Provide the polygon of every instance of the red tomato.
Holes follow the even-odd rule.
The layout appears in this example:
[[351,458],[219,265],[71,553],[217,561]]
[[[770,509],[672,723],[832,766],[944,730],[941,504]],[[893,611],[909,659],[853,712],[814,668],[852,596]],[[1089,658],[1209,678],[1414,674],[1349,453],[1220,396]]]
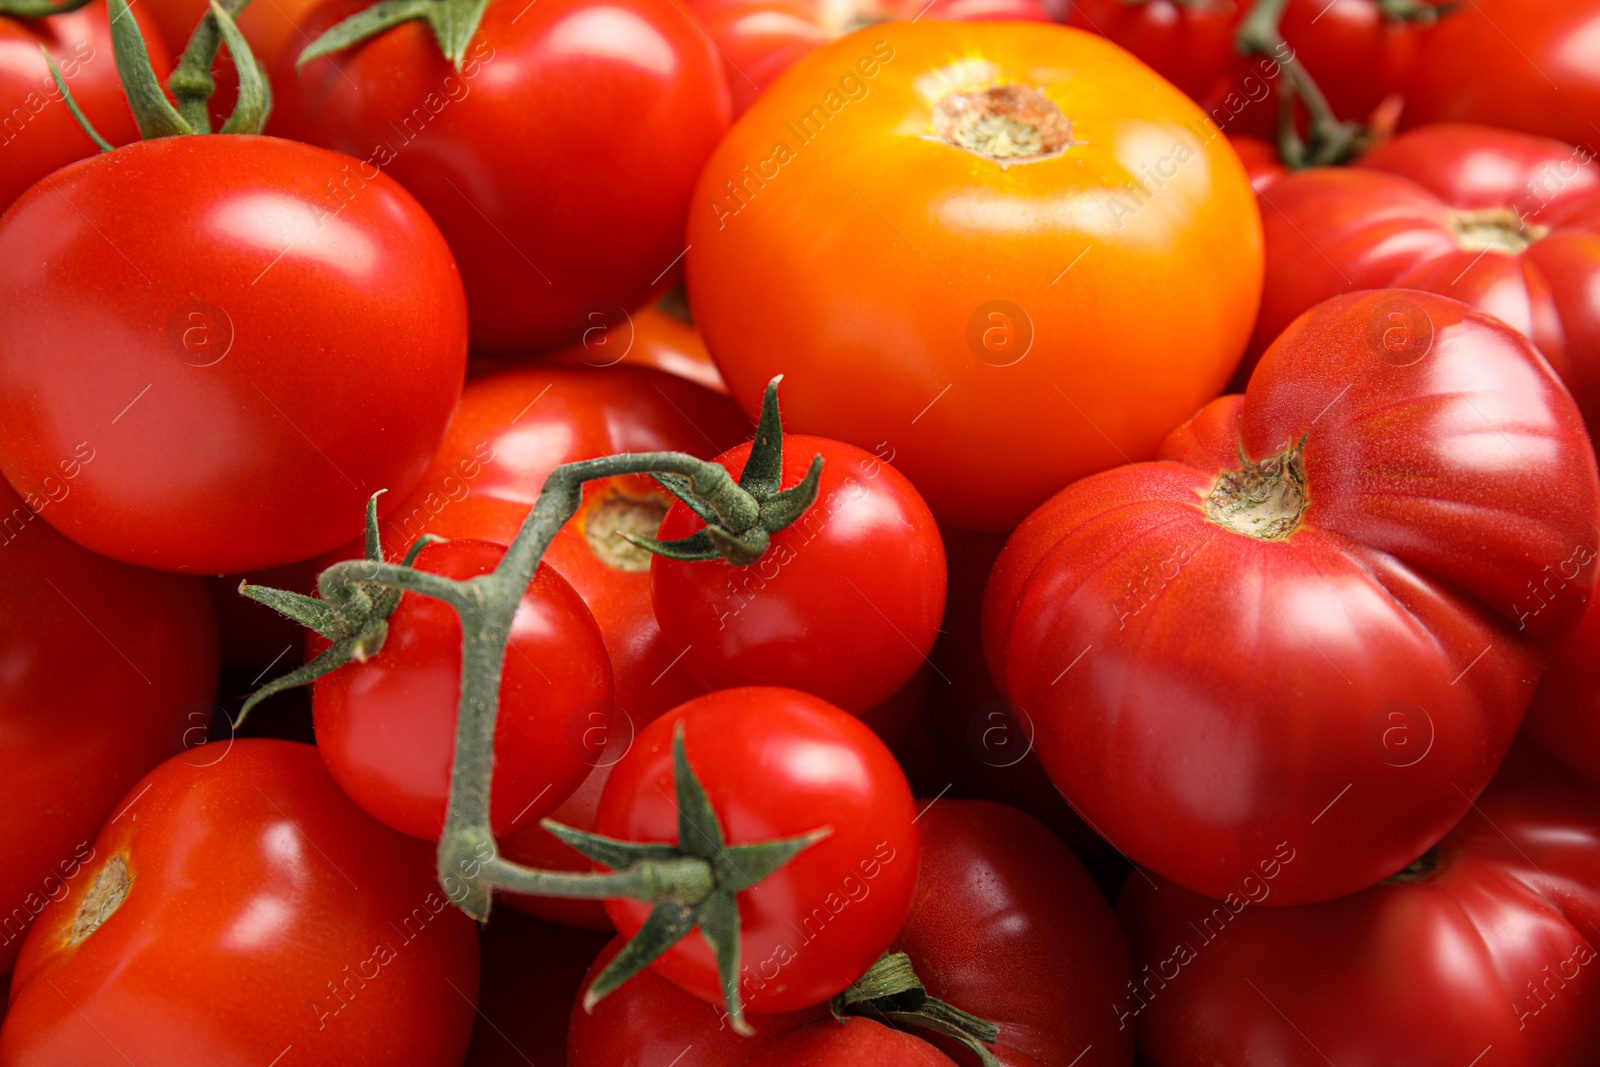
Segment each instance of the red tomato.
[[[716,813],[728,844],[743,844],[802,835],[827,826],[832,833],[737,898],[742,926],[741,994],[748,1012],[788,1012],[821,1003],[848,986],[887,948],[911,907],[919,850],[913,800],[903,775],[887,748],[855,717],[806,693],[778,688],[729,689],[696,698],[650,724],[612,770],[595,823],[599,834],[627,841],[676,842],[678,829],[672,762],[672,739],[679,722],[685,726],[685,752]],[[720,1005],[722,997],[711,947],[697,934],[678,943],[650,965],[654,971],[703,1000]],[[605,908],[620,932],[632,937],[650,914],[649,904],[613,899]]]
[[[278,61],[273,131],[349,153],[386,172],[414,193],[440,225],[460,263],[469,305],[474,350],[512,352],[578,343],[594,310],[613,314],[639,307],[669,286],[684,249],[683,226],[695,178],[729,121],[726,87],[708,39],[668,0],[547,0],[532,6],[507,0],[489,5],[460,72],[454,70],[424,22],[407,22],[340,54],[313,60],[296,74],[294,48]],[[311,40],[371,0],[325,0],[299,26]]]
[[[465,362],[465,311],[455,267],[437,228],[407,193],[384,175],[356,176],[352,159],[271,137],[175,136],[134,144],[65,168],[22,197],[0,225],[0,416],[0,470],[49,521],[80,544],[116,559],[171,570],[235,572],[307,558],[343,542],[358,530],[368,496],[381,487],[403,492],[423,473],[459,395]],[[67,465],[85,447],[98,457],[72,477]]]
[[[437,840],[444,826],[458,710],[462,653],[460,619],[449,604],[407,592],[390,618],[382,650],[362,663],[353,661],[314,682],[313,700],[317,745],[335,780],[363,808],[385,824],[414,836]],[[609,722],[612,710],[611,670],[602,635],[579,595],[550,567],[540,566],[518,606],[503,666],[495,738],[491,822],[496,833],[505,833],[549,813],[583,781],[604,749],[586,732],[590,714],[599,713]],[[415,567],[460,581],[492,572],[504,554],[504,546],[486,541],[454,540],[422,549]],[[320,653],[329,643],[312,633],[310,652]]]
[[1542,679],[1529,712],[1527,730],[1549,753],[1590,778],[1600,780],[1600,599],[1592,599],[1579,625],[1552,655],[1549,669]]
[[10,1011],[0,1032],[0,1063],[7,1067],[126,1067],[261,1067],[287,1055],[309,1063],[382,1063],[389,1067],[454,1067],[467,1049],[478,983],[478,946],[472,923],[452,906],[435,881],[433,849],[372,821],[338,789],[311,746],[274,740],[240,739],[215,763],[185,753],[161,765],[130,793],[94,842],[94,858],[73,881],[71,892],[44,912],[26,942],[13,979]]
[[[142,774],[179,749],[205,743],[217,679],[217,637],[209,606],[198,580],[145,571],[99,557],[68,541],[24,506],[7,484],[0,483],[0,699],[0,807],[9,814],[0,841],[0,975],[9,971],[31,920],[52,900],[65,894],[91,853],[90,841],[119,798]],[[211,758],[210,749],[191,757],[199,763]]]
[[1281,160],[1277,148],[1267,141],[1247,136],[1235,136],[1228,139],[1239,156],[1254,189],[1259,193],[1290,172]]
[[575,345],[551,354],[547,362],[604,369],[620,364],[654,368],[686,379],[714,392],[726,395],[728,390],[694,326],[652,305],[619,317],[597,310],[589,313],[590,326],[586,327]]
[[[312,40],[297,30],[296,23],[318,0],[256,0],[233,17],[259,64],[269,72],[287,49],[297,53]],[[157,42],[166,44],[164,51],[176,59],[183,51],[203,16],[207,13],[209,0],[142,0],[135,10],[146,9],[155,27]],[[218,96],[228,100],[236,93],[237,79],[230,56],[223,46],[212,74],[218,81]],[[159,62],[154,67],[159,72],[166,70]],[[146,42],[150,42],[152,33],[146,32]],[[232,108],[225,108],[219,114],[225,115]]]
[[1468,121],[1508,127],[1575,143],[1596,144],[1594,121],[1600,113],[1600,65],[1595,62],[1596,35],[1600,33],[1600,9],[1585,1],[1474,0],[1455,9],[1427,36],[1408,86],[1402,121],[1407,127],[1442,121]]
[[1261,352],[1301,312],[1329,296],[1360,289],[1390,287],[1422,289],[1453,297],[1499,317],[1532,339],[1571,389],[1592,426],[1600,426],[1600,181],[1588,150],[1511,131],[1449,123],[1415,130],[1377,147],[1353,168],[1321,168],[1290,175],[1262,192],[1267,267],[1265,289],[1251,353]]
[[1113,1009],[1139,1026],[1141,1055],[1153,1067],[1270,1063],[1284,1067],[1393,1063],[1424,1067],[1460,1067],[1473,1061],[1519,1067],[1593,1063],[1600,1040],[1600,980],[1596,976],[1595,928],[1600,919],[1600,806],[1592,789],[1545,761],[1514,767],[1515,755],[1494,785],[1444,840],[1404,873],[1361,893],[1318,905],[1292,908],[1250,906],[1276,903],[1277,883],[1267,871],[1226,902],[1204,899],[1163,880],[1130,879],[1120,906],[1141,972]]
[[591,962],[605,947],[608,936],[539,922],[509,909],[497,909],[482,933],[483,980],[478,1002],[478,1017],[464,1067],[559,1067],[565,1063],[568,1023],[572,1004]]
[[1188,100],[1099,37],[1033,22],[887,22],[823,46],[800,61],[741,118],[704,169],[689,227],[688,284],[697,323],[735,398],[753,413],[770,378],[782,372],[787,427],[879,452],[886,448],[941,521],[960,528],[1007,529],[1069,480],[1154,451],[1164,433],[1222,388],[1237,362],[1259,295],[1254,197],[1236,155]]
[[[756,564],[737,567],[724,561],[684,562],[657,556],[651,561],[651,598],[667,642],[686,648],[684,665],[708,689],[762,684],[801,689],[854,712],[865,712],[897,692],[923,664],[939,628],[946,586],[944,549],[935,521],[913,486],[881,457],[833,440],[789,434],[784,438],[782,489],[800,484],[817,454],[824,458],[817,501],[796,523],[773,534],[767,552]],[[682,501],[673,503],[657,536],[668,541],[687,537],[706,526]],[[736,478],[744,468],[752,447],[748,441],[716,458]]]
[[833,0],[690,0],[696,16],[721,55],[736,115],[742,114],[767,86],[799,59],[819,47],[861,27],[892,20],[990,20],[1049,21],[1052,15],[1042,0],[846,0],[842,4]]
[[1325,899],[1372,885],[1417,858],[1460,818],[1510,747],[1546,650],[1576,624],[1595,581],[1596,464],[1571,396],[1528,342],[1502,322],[1436,294],[1393,290],[1336,297],[1296,321],[1260,362],[1245,396],[1221,397],[1168,437],[1160,462],[1131,465],[1069,486],[1020,526],[995,566],[985,604],[984,636],[991,668],[1007,697],[1033,717],[1041,760],[1066,797],[1121,852],[1193,890],[1221,899],[1285,849],[1296,854],[1274,882],[1274,900],[1289,904]]
[[[1104,1008],[1125,995],[1132,973],[1127,945],[1112,911],[1073,854],[1042,825],[1019,811],[989,802],[942,800],[929,806],[919,821],[923,844],[916,902],[893,947],[906,953],[928,994],[998,1025],[1000,1034],[992,1050],[1003,1067],[1102,1067],[1132,1063],[1134,1032]],[[741,1037],[721,1025],[719,1008],[698,1002],[662,978],[646,972],[599,1003],[591,1015],[574,1008],[569,1045],[571,1067],[658,1067],[675,1061],[675,1067],[884,1063],[888,1065],[945,1063],[934,1043],[965,1065],[971,1056],[917,1030],[894,1038],[900,1058],[873,1059],[895,1032],[859,1016],[840,1028],[825,1007],[754,1019],[755,1037]],[[590,970],[591,979],[608,960],[613,947]]]

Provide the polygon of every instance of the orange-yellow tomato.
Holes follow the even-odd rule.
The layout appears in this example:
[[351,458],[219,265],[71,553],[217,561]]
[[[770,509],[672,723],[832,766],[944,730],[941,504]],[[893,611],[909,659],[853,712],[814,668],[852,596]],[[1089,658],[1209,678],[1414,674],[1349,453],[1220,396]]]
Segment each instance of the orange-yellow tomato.
[[1114,465],[1152,456],[1164,435],[1222,389],[1239,358],[1257,313],[1262,271],[1260,220],[1248,178],[1225,137],[1188,98],[1118,47],[1078,30],[1028,23],[943,23],[932,21],[871,26],[819,49],[789,69],[738,122],[709,161],[691,207],[687,279],[697,323],[735,398],[753,413],[772,374],[784,373],[784,423],[794,431],[838,438],[894,457],[942,520],[968,528],[1006,529],[1067,482]]

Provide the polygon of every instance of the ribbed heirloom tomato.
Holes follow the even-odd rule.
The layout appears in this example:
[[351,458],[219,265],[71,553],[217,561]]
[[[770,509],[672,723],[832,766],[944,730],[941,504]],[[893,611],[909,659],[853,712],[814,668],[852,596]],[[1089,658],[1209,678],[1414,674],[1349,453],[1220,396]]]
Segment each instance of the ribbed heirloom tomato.
[[746,112],[706,165],[689,214],[688,284],[697,323],[735,398],[753,413],[770,378],[783,373],[787,428],[876,450],[885,445],[941,521],[974,528],[1005,529],[1069,480],[1154,451],[1164,433],[1222,388],[1242,351],[1260,287],[1259,217],[1236,153],[1193,103],[1115,46],[1081,31],[1031,22],[885,22],[842,38],[801,59]]

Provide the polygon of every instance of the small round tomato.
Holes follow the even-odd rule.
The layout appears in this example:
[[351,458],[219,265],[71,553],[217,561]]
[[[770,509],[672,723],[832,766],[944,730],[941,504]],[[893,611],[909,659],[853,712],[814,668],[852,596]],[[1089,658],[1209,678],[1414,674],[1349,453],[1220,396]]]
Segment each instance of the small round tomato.
[[[204,573],[236,572],[308,558],[351,538],[373,491],[408,489],[427,466],[461,390],[466,354],[465,309],[455,265],[437,228],[409,194],[387,177],[325,150],[265,136],[165,136],[72,164],[23,196],[0,222],[0,410],[0,471],[28,500],[51,501],[44,515],[56,528],[97,553],[146,566]],[[74,478],[67,469],[84,448],[97,454]]]
[[1551,655],[1549,668],[1541,681],[1528,715],[1527,732],[1558,759],[1592,779],[1600,780],[1600,597],[1591,600],[1577,628]]
[[[729,120],[727,92],[716,55],[702,31],[669,0],[497,0],[488,5],[459,70],[453,67],[425,22],[397,25],[350,49],[297,66],[298,50],[290,48],[277,64],[272,131],[352,154],[410,189],[438,222],[462,267],[475,351],[514,353],[578,343],[593,313],[635,310],[670,285],[684,249],[683,226],[694,181]],[[326,0],[301,21],[300,30],[311,41],[371,0]]]
[[136,785],[98,836],[69,893],[45,910],[29,936],[12,981],[10,1011],[0,1032],[0,1063],[7,1067],[194,1067],[260,1067],[273,1063],[382,1063],[390,1067],[455,1067],[467,1049],[479,979],[477,932],[437,886],[432,848],[377,824],[338,789],[312,746],[276,740],[240,739],[219,760],[190,753],[171,758]]
[[1071,479],[1154,452],[1165,432],[1223,388],[1239,357],[1260,295],[1259,218],[1250,186],[1234,152],[1191,102],[1103,38],[1037,22],[887,22],[852,34],[806,55],[746,112],[706,165],[689,219],[688,286],[697,324],[735,399],[754,413],[770,379],[783,373],[787,427],[878,451],[886,447],[940,520],[961,528],[1006,529]]
[[[762,559],[745,567],[723,561],[685,562],[658,556],[651,562],[651,599],[665,639],[684,648],[685,665],[707,689],[766,684],[804,690],[856,713],[865,712],[898,691],[924,663],[938,631],[946,588],[945,555],[935,520],[912,485],[881,457],[834,440],[791,434],[784,437],[781,489],[799,485],[817,455],[824,460],[817,500],[796,523],[773,534]],[[658,535],[665,542],[688,537],[706,524],[679,500],[669,510]],[[753,447],[744,443],[715,459],[737,478]]]
[[[312,693],[317,745],[334,778],[357,803],[383,823],[414,836],[436,840],[444,827],[460,694],[461,626],[455,610],[443,602],[407,591],[390,617],[381,651],[362,662],[353,661],[317,679]],[[551,568],[540,566],[517,608],[503,665],[495,740],[491,823],[496,833],[505,833],[549,813],[583,781],[600,755],[586,727],[591,713],[609,720],[613,710],[610,664],[599,628],[578,594]],[[502,545],[486,541],[456,540],[424,548],[414,562],[418,569],[460,581],[492,572],[506,551]],[[328,643],[313,633],[310,651],[319,653]]]
[[57,533],[0,481],[0,768],[0,808],[9,813],[0,841],[0,975],[9,971],[31,920],[78,875],[98,828],[133,781],[180,748],[205,743],[217,680],[217,632],[199,580],[143,570],[96,556]]
[[[806,693],[776,688],[729,689],[699,697],[666,714],[641,732],[630,752],[613,767],[595,823],[598,834],[627,841],[675,843],[678,833],[672,754],[674,732],[682,725],[687,759],[704,788],[729,846],[799,836],[827,827],[829,834],[737,898],[741,928],[740,992],[748,1012],[789,1012],[821,1003],[851,984],[889,946],[911,906],[919,855],[915,805],[904,776],[885,745],[855,717]],[[679,941],[649,966],[658,974],[707,1002],[723,1002],[712,948],[699,936]],[[651,906],[629,900],[610,900],[605,909],[623,936],[636,934],[650,913]]]

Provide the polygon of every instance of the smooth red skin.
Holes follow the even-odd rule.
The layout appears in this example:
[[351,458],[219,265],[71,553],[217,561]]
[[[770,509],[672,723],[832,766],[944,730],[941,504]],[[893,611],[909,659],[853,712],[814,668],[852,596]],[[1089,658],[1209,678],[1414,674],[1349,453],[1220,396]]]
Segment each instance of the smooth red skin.
[[[0,168],[0,213],[38,180],[69,163],[95,155],[98,149],[71,114],[61,97],[40,48],[42,44],[58,65],[77,104],[102,136],[117,146],[140,138],[115,67],[105,3],[94,3],[75,11],[27,21],[0,15],[0,143],[6,165]],[[158,38],[149,44],[152,64],[163,71],[169,62],[166,50]],[[137,6],[133,8],[147,39],[153,37],[149,15]],[[18,123],[18,110],[26,120]]]
[[[1389,291],[1336,297],[1297,321],[1266,354],[1244,395],[1219,398],[1169,437],[1159,462],[1130,465],[1069,486],[1021,525],[995,566],[984,608],[985,651],[1004,693],[1034,717],[1040,759],[1069,802],[1119,851],[1195,891],[1223,898],[1286,841],[1299,855],[1274,882],[1273,903],[1306,903],[1361,889],[1406,866],[1458,821],[1508,750],[1541,668],[1540,655],[1575,625],[1594,582],[1595,466],[1577,410],[1551,370],[1522,337],[1492,318],[1435,294]],[[1311,506],[1287,542],[1264,542],[1210,523],[1199,505],[1221,472],[1239,469],[1239,452],[1269,457],[1306,433],[1305,469]],[[1432,318],[1432,349],[1406,368],[1385,361],[1367,331],[1385,329],[1396,298]],[[1399,699],[1417,705],[1432,719],[1434,742],[1419,759],[1385,744],[1383,704]],[[1528,590],[1547,564],[1575,571],[1540,610]],[[1576,546],[1587,546],[1588,565],[1565,567]],[[1135,581],[1148,592],[1142,608],[1129,591]]]
[[612,935],[566,928],[534,920],[506,908],[497,908],[480,936],[483,979],[477,1006],[478,1015],[464,1067],[557,1067],[565,1063],[568,1025],[573,1001],[592,961],[603,949]]
[[[317,746],[335,779],[358,804],[383,823],[412,836],[437,840],[444,826],[460,694],[461,628],[455,609],[437,600],[406,592],[390,618],[382,650],[364,663],[351,663],[316,680],[312,692]],[[574,791],[603,756],[603,739],[591,748],[584,728],[590,714],[612,715],[612,676],[602,635],[583,601],[555,571],[541,565],[519,603],[503,665],[495,737],[491,824],[498,835],[540,819]],[[494,571],[505,547],[489,541],[457,540],[424,548],[414,564],[418,569],[461,581]],[[314,656],[328,645],[313,634],[310,651]]]
[[[71,165],[24,195],[0,226],[0,420],[0,470],[26,496],[60,495],[58,465],[86,440],[100,453],[70,485],[70,495],[45,511],[48,521],[81,544],[110,557],[162,569],[212,573],[236,572],[307,558],[341,543],[357,531],[369,495],[384,487],[394,499],[423,473],[459,395],[465,364],[465,308],[454,264],[437,228],[403,188],[379,175],[337,210],[325,183],[344,179],[349,160],[324,150],[271,138],[216,136],[148,140]],[[183,360],[168,324],[194,298],[219,306],[233,323],[233,344],[220,361],[201,368]]]
[[[1261,312],[1241,376],[1289,322],[1313,304],[1342,292],[1387,287],[1422,289],[1453,297],[1501,318],[1532,339],[1574,393],[1591,426],[1600,426],[1600,287],[1600,181],[1588,152],[1560,142],[1488,127],[1452,124],[1417,129],[1376,148],[1352,168],[1316,169],[1290,175],[1261,192],[1267,268]],[[1519,253],[1463,245],[1453,226],[1454,211],[1508,210],[1551,232]]]
[[1528,714],[1526,732],[1563,763],[1593,779],[1600,780],[1600,600],[1591,599],[1579,625],[1551,655],[1549,668],[1541,680]]
[[1290,172],[1281,160],[1274,144],[1256,137],[1244,136],[1235,136],[1228,138],[1244,167],[1254,189],[1259,193]]
[[[1380,885],[1340,900],[1298,908],[1245,907],[1238,914],[1162,879],[1129,878],[1119,909],[1134,947],[1146,1007],[1137,1013],[1141,1056],[1153,1067],[1197,1067],[1219,1063],[1250,1067],[1299,1067],[1404,1063],[1418,1067],[1458,1067],[1493,1046],[1483,1061],[1517,1067],[1594,1063],[1600,1041],[1600,982],[1594,974],[1594,924],[1600,921],[1600,807],[1592,788],[1543,758],[1518,767],[1518,753],[1468,816],[1439,845],[1440,868],[1418,882]],[[1195,956],[1164,982],[1156,968],[1186,943]],[[1587,964],[1567,964],[1568,980],[1552,977],[1579,945],[1591,952]],[[1546,1006],[1520,1020],[1517,1012],[1541,1007],[1528,983],[1539,987]],[[1139,1007],[1125,990],[1120,1011]],[[1197,932],[1208,918],[1213,940]]]
[[[602,798],[595,829],[602,835],[632,841],[677,842],[678,822],[672,767],[672,739],[679,722],[685,727],[685,751],[719,818],[727,844],[746,844],[799,835],[827,826],[831,833],[756,886],[738,894],[741,921],[742,983],[745,1007],[752,1013],[783,1013],[822,1003],[859,977],[889,945],[910,908],[919,851],[915,804],[903,774],[885,745],[854,716],[803,692],[769,687],[722,690],[694,699],[658,719],[640,734],[630,752],[614,766]],[[706,1002],[720,1004],[722,996],[711,951],[703,938],[690,935],[652,963],[652,970]],[[801,932],[802,922],[834,895],[843,896],[852,881],[869,887],[865,896],[849,901],[811,936]],[[632,937],[648,917],[650,905],[614,899],[605,907],[620,933]],[[770,962],[784,945],[793,956],[780,966]],[[862,863],[877,863],[875,878],[863,879]],[[761,972],[776,965],[776,978]]]
[[[790,434],[784,438],[782,487],[799,485],[816,454],[824,457],[818,500],[798,522],[773,534],[765,556],[750,567],[735,567],[725,561],[685,562],[656,557],[651,564],[651,599],[666,640],[687,650],[684,666],[708,689],[760,684],[801,689],[854,712],[864,712],[892,696],[922,665],[938,631],[946,590],[946,567],[942,540],[931,512],[909,480],[880,458],[854,446],[824,438]],[[688,537],[706,524],[685,505],[675,501],[658,534],[664,541]],[[747,463],[751,445],[746,442],[716,458],[736,478]]]
[[585,330],[576,344],[545,357],[549,362],[602,369],[622,364],[649,367],[689,380],[709,390],[727,396],[727,387],[694,326],[652,305],[633,312],[617,326],[608,328],[606,316],[597,316],[594,321],[597,325]]
[[[1188,3],[1177,0],[1154,0],[1131,4],[1121,0],[1075,0],[1067,23],[1105,35],[1151,66],[1196,101],[1225,132],[1272,139],[1278,125],[1280,72],[1264,55],[1240,56],[1235,45],[1236,33],[1251,4],[1242,0]],[[1388,96],[1401,90],[1416,64],[1423,32],[1409,22],[1386,22],[1375,0],[1290,0],[1280,28],[1284,38],[1324,93],[1337,117],[1365,121]]]
[[[45,912],[25,943],[12,983],[10,1011],[0,1035],[0,1063],[8,1067],[94,1067],[135,1063],[143,1067],[262,1067],[290,1045],[306,1063],[382,1063],[396,1067],[450,1067],[461,1062],[472,1025],[480,969],[473,923],[450,905],[436,882],[432,848],[381,826],[341,793],[311,746],[277,740],[240,739],[218,760],[210,752],[176,755],[131,791],[94,843],[97,862],[73,880],[71,894]],[[96,873],[112,854],[124,855],[132,879],[127,898],[99,928],[74,948],[66,944],[76,912]],[[380,966],[373,953],[384,944],[394,956]]]
[[[1122,994],[1133,973],[1128,947],[1114,914],[1081,864],[1045,826],[1017,810],[989,802],[944,800],[932,804],[919,821],[923,846],[916,901],[893,948],[910,955],[916,973],[931,994],[999,1025],[1001,1035],[993,1050],[1003,1067],[1100,1067],[1133,1062],[1133,1028],[1120,1029],[1106,1006]],[[572,1067],[662,1067],[690,1047],[676,1067],[728,1067],[810,1061],[784,1059],[808,1046],[814,1032],[840,1033],[824,1006],[786,1015],[754,1017],[755,1039],[741,1038],[720,1025],[720,1012],[648,973],[617,990],[588,1015],[574,1007],[568,1055]],[[843,1047],[870,1056],[876,1034],[861,1032],[851,1023]],[[926,1038],[920,1038],[897,1063],[941,1062]],[[959,1063],[969,1063],[969,1055],[938,1042]],[[590,968],[591,979],[615,948]],[[841,1052],[839,1058],[816,1062],[854,1063]]]
[[[278,94],[272,132],[347,152],[382,168],[417,196],[444,232],[460,264],[469,302],[474,351],[522,352],[573,343],[588,324],[582,312],[593,303],[636,309],[673,284],[692,189],[704,162],[730,122],[721,64],[706,36],[668,0],[545,0],[533,7],[507,2],[488,5],[460,73],[454,72],[425,23],[404,23],[348,51],[308,63],[296,74],[292,49],[281,57],[273,80]],[[368,0],[328,0],[311,11],[299,27],[311,39],[368,4]],[[401,123],[420,106],[427,120],[418,139],[408,140]]]
[[1401,125],[1408,127],[1443,121],[1481,122],[1561,139],[1569,143],[1595,143],[1592,123],[1600,113],[1600,67],[1593,60],[1595,34],[1600,31],[1600,13],[1592,4],[1519,0],[1474,0],[1444,19],[1426,36],[1407,90]]
[[742,114],[767,86],[797,60],[822,45],[869,23],[905,19],[1051,21],[1051,14],[1042,0],[856,0],[842,7],[818,0],[691,0],[691,9],[720,53],[732,99],[734,116]]
[[10,971],[29,920],[51,895],[63,894],[63,875],[76,871],[81,854],[131,783],[179,749],[205,743],[217,678],[217,635],[209,604],[198,580],[142,570],[96,556],[72,543],[26,509],[9,486],[0,481],[0,645],[5,665],[0,677],[0,808],[9,813],[0,841],[0,975]]

